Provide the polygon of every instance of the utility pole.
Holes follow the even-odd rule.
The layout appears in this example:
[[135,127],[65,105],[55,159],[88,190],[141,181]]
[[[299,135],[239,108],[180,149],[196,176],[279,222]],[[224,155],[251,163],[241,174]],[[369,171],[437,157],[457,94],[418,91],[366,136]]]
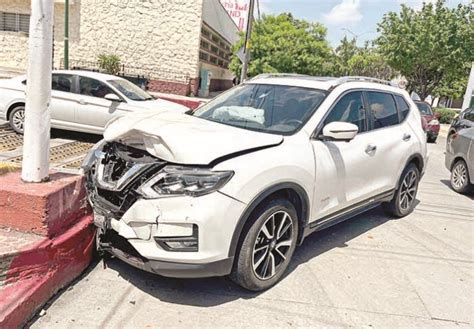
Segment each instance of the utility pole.
[[64,68],[66,70],[70,69],[69,68],[69,0],[65,0],[64,19]]
[[50,118],[50,113],[49,106],[51,97],[52,73],[53,14],[54,6],[53,0],[31,0],[31,13],[28,49],[28,63],[24,133],[23,161],[22,166],[22,179],[26,182],[42,182],[48,180],[49,164]]
[[253,15],[255,0],[250,0],[248,16],[246,34],[245,33],[244,54],[244,59],[242,64],[241,77],[240,81],[241,83],[245,81],[247,77],[248,63],[250,59],[250,54],[251,50],[250,43],[251,36],[253,23]]

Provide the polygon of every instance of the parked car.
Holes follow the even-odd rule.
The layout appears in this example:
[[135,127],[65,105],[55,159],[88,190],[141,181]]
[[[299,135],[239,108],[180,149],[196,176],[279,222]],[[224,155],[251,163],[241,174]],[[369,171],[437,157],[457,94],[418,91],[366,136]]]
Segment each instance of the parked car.
[[[128,113],[170,110],[184,112],[189,108],[172,102],[155,98],[132,83],[120,77],[87,71],[54,71],[52,77],[52,91],[50,107],[51,113],[51,126],[55,128],[101,134],[110,120]],[[26,94],[26,75],[6,80],[0,80],[0,119],[7,120],[17,133],[23,133],[24,125]]]
[[425,128],[427,136],[427,141],[430,143],[435,143],[439,133],[440,129],[440,124],[437,116],[433,112],[432,108],[428,103],[421,101],[414,101],[418,108],[422,116],[425,120],[426,124]]
[[406,91],[366,78],[345,78],[333,79],[287,75],[263,75],[237,86],[194,111],[184,114],[171,112],[116,120],[105,131],[104,140],[95,145],[83,163],[89,200],[93,207],[98,233],[98,247],[132,265],[151,272],[172,277],[204,277],[229,275],[237,283],[247,289],[257,291],[269,288],[277,282],[285,272],[296,248],[310,234],[382,204],[389,214],[396,217],[406,216],[413,211],[419,182],[424,172],[427,158],[425,135],[420,123],[420,113]]
[[474,127],[470,127],[451,134],[449,143],[447,143],[445,157],[445,163],[446,167],[451,173],[450,182],[453,189],[459,193],[467,193],[473,188],[474,180]]
[[453,134],[457,133],[458,132],[463,129],[474,127],[474,108],[467,108],[458,115],[452,122],[448,132],[448,142],[449,142]]

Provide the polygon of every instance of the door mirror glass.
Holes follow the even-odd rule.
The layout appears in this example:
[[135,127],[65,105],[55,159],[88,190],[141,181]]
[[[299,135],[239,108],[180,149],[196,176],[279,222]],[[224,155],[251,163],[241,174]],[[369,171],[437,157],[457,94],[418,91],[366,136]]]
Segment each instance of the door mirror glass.
[[328,124],[324,126],[323,131],[323,137],[329,140],[344,141],[349,141],[353,139],[357,135],[358,131],[358,126],[354,124],[346,122],[335,121]]
[[119,102],[123,101],[115,94],[111,93],[107,94],[103,97],[106,99],[113,102]]

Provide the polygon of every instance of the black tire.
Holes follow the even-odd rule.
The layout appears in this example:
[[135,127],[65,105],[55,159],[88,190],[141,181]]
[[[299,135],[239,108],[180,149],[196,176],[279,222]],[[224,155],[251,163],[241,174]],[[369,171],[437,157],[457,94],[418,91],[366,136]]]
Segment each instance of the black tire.
[[472,187],[470,183],[469,171],[467,165],[465,161],[460,159],[453,164],[451,171],[450,183],[453,189],[457,192],[463,194],[468,193]]
[[427,140],[428,143],[436,143],[437,137],[437,136],[433,137],[428,137]]
[[[406,216],[411,213],[414,209],[416,204],[416,194],[418,189],[418,185],[420,180],[420,172],[415,164],[411,163],[403,171],[399,181],[398,187],[393,198],[390,202],[383,204],[384,208],[389,214],[399,218]],[[412,178],[414,179],[412,182]]]
[[[297,213],[292,203],[284,199],[274,199],[269,202],[259,207],[251,216],[241,239],[241,246],[237,253],[232,272],[230,277],[235,283],[248,290],[255,291],[260,291],[268,289],[278,282],[285,272],[292,258],[296,245],[298,234],[298,222]],[[273,237],[268,239],[271,232]],[[277,237],[281,234],[280,238]]]
[[15,132],[19,134],[23,134],[24,128],[24,120],[25,106],[23,105],[17,105],[16,107],[11,110],[9,117],[9,123],[11,127]]

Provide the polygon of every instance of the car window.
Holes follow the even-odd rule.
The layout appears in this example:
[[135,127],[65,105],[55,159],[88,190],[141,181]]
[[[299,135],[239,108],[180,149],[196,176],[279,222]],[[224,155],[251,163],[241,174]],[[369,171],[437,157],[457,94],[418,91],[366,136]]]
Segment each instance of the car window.
[[403,96],[398,95],[394,95],[397,107],[401,117],[401,121],[402,121],[406,118],[408,114],[410,109],[408,104],[405,100]]
[[66,92],[71,92],[72,90],[72,79],[73,79],[72,75],[57,74],[53,74],[52,77],[52,89],[54,90]]
[[329,114],[324,121],[324,125],[325,125],[331,122],[339,121],[352,123],[358,126],[360,132],[366,131],[366,112],[364,108],[364,104],[363,99],[362,92],[350,92],[342,97],[338,102],[334,105]]
[[247,83],[235,87],[215,98],[195,111],[187,114],[204,119],[236,127],[257,131],[276,134],[290,135],[296,132],[311,116],[317,109],[327,95],[326,91],[309,88],[281,85],[271,85]]
[[371,115],[371,127],[375,129],[387,127],[398,124],[399,120],[398,114],[394,99],[391,94],[379,92],[368,91],[367,96],[368,104]]
[[425,115],[433,115],[431,108],[429,105],[423,102],[418,102],[414,103],[416,104],[420,112]]
[[469,121],[474,122],[474,109],[470,109],[472,110],[468,110],[464,116],[464,119]]
[[86,77],[80,77],[79,82],[80,94],[90,96],[102,98],[106,97],[104,96],[111,93],[115,94],[111,88],[110,88],[102,82],[95,79],[90,78]]

